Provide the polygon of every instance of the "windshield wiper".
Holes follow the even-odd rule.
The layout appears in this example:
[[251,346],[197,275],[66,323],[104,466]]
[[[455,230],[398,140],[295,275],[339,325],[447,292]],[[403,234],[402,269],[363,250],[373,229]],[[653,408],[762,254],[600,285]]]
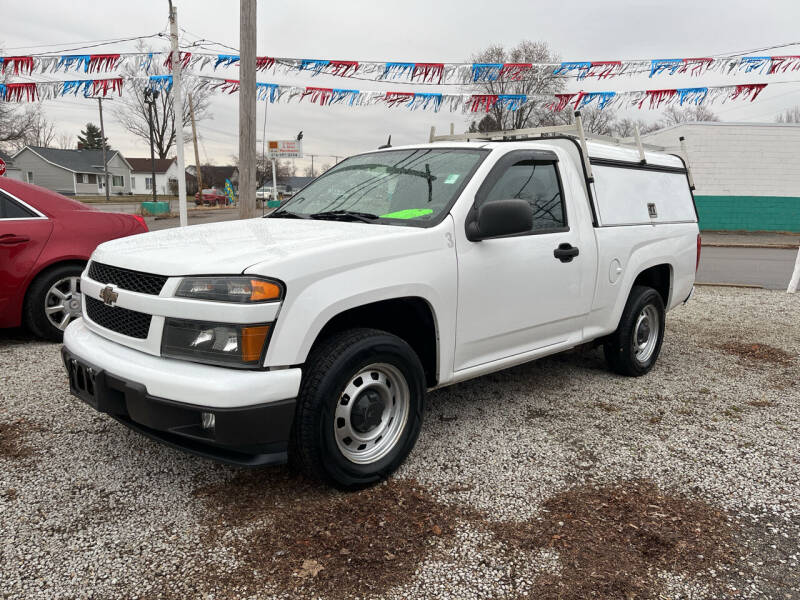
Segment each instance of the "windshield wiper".
[[288,218],[307,219],[311,218],[307,215],[304,215],[285,210],[271,213],[270,215],[266,215],[266,218]]
[[369,223],[373,222],[379,219],[379,216],[371,213],[343,210],[333,210],[312,214],[308,216],[313,219],[324,219],[350,221],[357,221]]

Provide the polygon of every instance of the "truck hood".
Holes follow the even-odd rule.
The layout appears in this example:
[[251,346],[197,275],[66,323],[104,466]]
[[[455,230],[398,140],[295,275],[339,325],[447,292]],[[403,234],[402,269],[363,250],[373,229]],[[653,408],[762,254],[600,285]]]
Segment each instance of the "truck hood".
[[369,245],[377,238],[381,239],[383,247],[390,239],[412,236],[425,230],[409,227],[349,222],[256,218],[251,219],[168,229],[109,241],[98,246],[92,257],[96,261],[133,270],[171,276],[214,274],[238,274],[257,264],[274,264],[315,254],[329,254],[345,248],[352,252],[354,247]]

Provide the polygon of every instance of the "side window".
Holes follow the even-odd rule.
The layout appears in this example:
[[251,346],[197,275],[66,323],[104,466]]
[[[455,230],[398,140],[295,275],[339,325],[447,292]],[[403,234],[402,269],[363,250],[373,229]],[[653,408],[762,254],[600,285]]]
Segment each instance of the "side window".
[[567,223],[562,194],[556,164],[539,160],[521,160],[509,166],[486,195],[485,202],[512,199],[522,199],[528,201],[533,211],[533,232],[565,228]]
[[0,219],[27,218],[31,218],[38,216],[26,208],[1,193],[0,194]]

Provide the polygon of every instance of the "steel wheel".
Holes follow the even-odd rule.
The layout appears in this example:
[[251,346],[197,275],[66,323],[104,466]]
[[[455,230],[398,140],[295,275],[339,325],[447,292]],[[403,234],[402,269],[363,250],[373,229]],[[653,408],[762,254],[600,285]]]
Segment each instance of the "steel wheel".
[[384,363],[377,363],[365,367],[353,377],[345,387],[336,406],[334,422],[334,434],[338,448],[346,459],[357,464],[369,464],[378,461],[389,453],[396,444],[404,429],[408,419],[410,404],[410,395],[408,383],[402,373],[392,365]]
[[71,321],[81,315],[80,276],[70,276],[60,279],[49,288],[45,295],[44,304],[44,311],[47,318],[53,327],[63,331]]
[[633,339],[634,353],[636,360],[643,364],[648,362],[653,354],[657,345],[659,337],[660,320],[656,307],[651,304],[647,304],[642,310],[637,318],[633,332]]

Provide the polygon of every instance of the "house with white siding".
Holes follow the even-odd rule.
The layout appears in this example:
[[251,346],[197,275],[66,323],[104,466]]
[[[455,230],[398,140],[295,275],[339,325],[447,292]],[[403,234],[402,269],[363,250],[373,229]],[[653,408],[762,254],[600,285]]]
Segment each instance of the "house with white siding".
[[[14,165],[21,171],[23,180],[66,195],[105,195],[102,150],[92,150],[84,149],[76,150],[26,146],[13,156]],[[131,191],[131,166],[123,156],[115,150],[108,150],[106,159],[109,176],[109,189],[111,195],[128,195]]]
[[642,142],[666,148],[671,153],[681,153],[680,138],[685,137],[689,164],[695,183],[695,197],[701,230],[800,231],[800,124],[788,123],[690,122],[684,123],[643,135]]
[[[153,184],[153,165],[150,158],[127,158],[127,162],[131,165],[132,170],[131,177],[131,190],[133,194],[152,194]],[[169,159],[155,159],[155,187],[158,195],[166,195],[173,194],[173,188],[177,187],[178,175],[177,161],[174,157]]]

